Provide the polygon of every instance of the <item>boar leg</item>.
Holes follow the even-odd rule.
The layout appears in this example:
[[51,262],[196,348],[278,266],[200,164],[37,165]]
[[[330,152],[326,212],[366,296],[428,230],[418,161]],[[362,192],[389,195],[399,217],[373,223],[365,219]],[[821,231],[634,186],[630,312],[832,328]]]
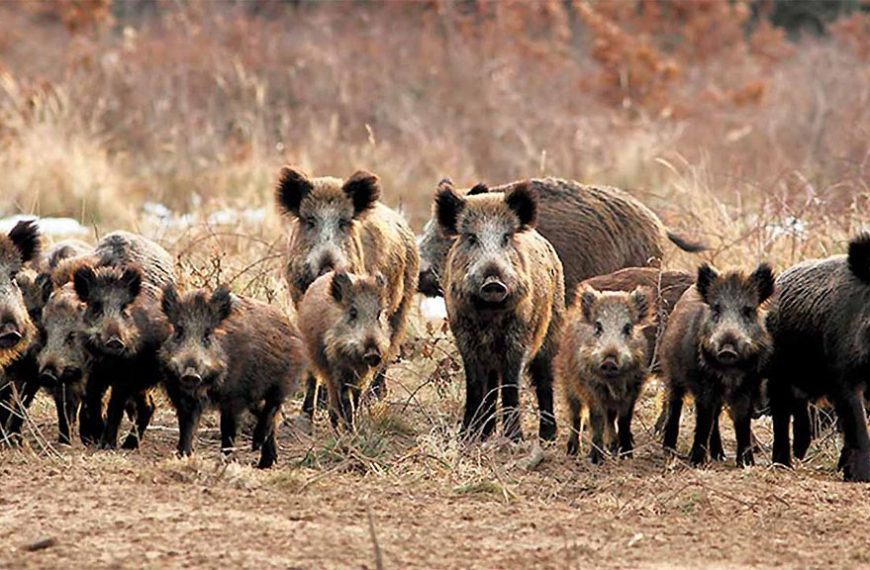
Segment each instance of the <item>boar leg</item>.
[[637,394],[634,394],[631,399],[620,411],[618,419],[618,435],[619,445],[618,450],[621,456],[626,457],[633,457],[633,436],[631,426]]
[[235,446],[235,441],[238,429],[238,411],[227,407],[221,410],[220,422],[221,442],[221,452],[228,456],[233,450]]
[[545,355],[539,355],[531,362],[530,373],[535,389],[539,413],[539,439],[546,441],[552,441],[556,439],[557,428],[553,406],[553,376],[552,359]]
[[682,387],[670,386],[668,391],[666,407],[666,420],[663,446],[666,451],[676,452],[680,421],[685,391]]
[[811,421],[808,401],[804,399],[794,398],[792,407],[793,421],[793,453],[794,457],[800,460],[804,459],[812,439]]
[[696,422],[694,438],[690,456],[690,463],[695,466],[703,464],[707,458],[707,453],[714,421],[715,402],[711,402],[709,395],[699,394],[696,398],[695,402],[696,414]]
[[197,430],[202,412],[202,405],[199,401],[192,399],[183,399],[179,404],[176,411],[179,428],[179,439],[177,445],[177,456],[182,457],[191,455],[193,448],[193,442],[194,436]]
[[104,449],[116,449],[118,434],[128,398],[127,394],[116,386],[113,386],[107,410],[106,426],[102,435],[101,446]]
[[53,388],[52,393],[55,404],[58,420],[58,443],[67,445],[71,445],[70,424],[75,422],[79,406],[78,395],[67,384],[61,383]]
[[619,449],[619,443],[616,432],[617,410],[608,407],[606,412],[605,433],[604,440],[606,448],[610,454],[617,458]]
[[80,438],[84,445],[95,445],[99,443],[105,428],[103,417],[103,406],[102,401],[107,388],[101,381],[91,378],[90,377],[86,385],[81,415]]
[[573,396],[568,396],[568,402],[569,412],[571,423],[571,428],[567,445],[567,454],[572,456],[577,454],[579,450],[579,439],[581,428],[581,414],[582,404],[580,400]]
[[722,407],[721,402],[713,409],[712,426],[710,436],[709,452],[712,460],[717,461],[724,461],[726,456],[723,447],[719,423]]
[[503,370],[501,389],[501,406],[503,431],[505,436],[513,441],[521,441],[523,437],[520,415],[520,409],[519,390],[522,379],[523,366],[521,360],[517,362],[509,361]]
[[122,446],[123,449],[137,449],[144,438],[145,433],[156,408],[152,393],[149,391],[142,394],[136,395],[134,399],[135,409],[135,427],[131,429]]
[[25,420],[25,416],[39,389],[39,384],[35,381],[28,381],[23,384],[21,398],[14,397],[12,401],[14,411],[10,420],[8,430],[9,435],[15,438],[20,438],[22,427]]
[[499,393],[499,376],[497,372],[493,370],[486,375],[487,380],[486,387],[480,411],[479,421],[482,421],[481,435],[483,439],[487,439],[495,432],[497,419],[496,416],[496,410]]
[[737,445],[737,449],[736,462],[738,466],[747,466],[754,465],[754,459],[752,447],[751,426],[752,401],[749,395],[739,395],[736,400],[731,403],[730,407],[733,420]]
[[275,437],[275,418],[281,406],[281,402],[276,398],[268,398],[259,418],[255,430],[255,434],[261,434],[262,438],[261,455],[257,468],[264,469],[269,468],[273,466],[277,458],[277,447]]
[[842,425],[844,442],[840,460],[844,475],[844,480],[851,481],[865,482],[870,481],[870,443],[868,439],[866,413],[863,403],[863,390],[856,392],[850,392],[846,394],[840,394],[835,399],[835,406]]
[[604,458],[605,443],[604,439],[605,425],[607,420],[605,411],[596,405],[590,407],[589,412],[590,425],[592,433],[592,441],[590,450],[588,456],[588,461],[592,464],[600,464]]
[[486,387],[486,372],[480,367],[476,361],[471,361],[464,358],[464,364],[466,392],[465,406],[463,420],[461,426],[461,436],[468,439],[474,438],[481,411],[483,399],[483,392]]
[[318,389],[318,383],[314,375],[309,372],[306,379],[306,386],[302,409],[303,413],[310,419],[313,419],[315,409],[315,405],[319,405],[320,398],[319,396],[323,394],[323,389]]
[[788,389],[780,387],[780,383],[771,378],[768,382],[768,388],[770,392],[770,405],[773,424],[774,437],[772,455],[772,463],[791,467],[791,455],[789,441],[789,431],[793,406],[792,398],[788,393]]

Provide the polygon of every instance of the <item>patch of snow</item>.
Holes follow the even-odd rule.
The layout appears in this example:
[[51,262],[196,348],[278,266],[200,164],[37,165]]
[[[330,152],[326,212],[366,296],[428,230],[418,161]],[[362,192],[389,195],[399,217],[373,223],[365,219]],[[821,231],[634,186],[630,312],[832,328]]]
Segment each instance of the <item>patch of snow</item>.
[[806,238],[808,234],[807,230],[806,223],[800,219],[792,216],[788,216],[780,223],[770,224],[768,227],[771,233],[771,237],[774,239],[785,236],[792,236],[800,238]]
[[441,320],[447,318],[446,304],[445,303],[443,297],[424,297],[420,303],[420,310],[423,317],[429,320]]
[[82,236],[90,233],[90,229],[82,225],[76,220],[72,218],[60,217],[40,217],[29,215],[16,215],[4,218],[0,218],[0,233],[8,233],[18,222],[26,220],[36,220],[41,233],[48,236]]

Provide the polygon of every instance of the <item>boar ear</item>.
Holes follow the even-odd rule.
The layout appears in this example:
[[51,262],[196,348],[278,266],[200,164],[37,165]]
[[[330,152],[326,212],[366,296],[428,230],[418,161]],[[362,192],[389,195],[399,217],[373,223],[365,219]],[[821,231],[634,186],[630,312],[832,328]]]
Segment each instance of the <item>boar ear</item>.
[[231,315],[233,306],[233,298],[230,289],[223,284],[214,291],[210,300],[210,304],[216,312],[219,322],[226,320]]
[[142,274],[140,269],[134,266],[129,266],[124,269],[120,279],[121,284],[128,292],[131,299],[135,299],[139,294],[141,290],[142,278]]
[[455,189],[454,184],[451,178],[445,177],[440,180],[437,186],[437,189],[440,190],[443,188],[448,189]]
[[74,289],[76,293],[81,301],[87,303],[94,284],[96,279],[96,276],[93,267],[86,265],[77,269],[73,276]]
[[631,301],[634,306],[637,313],[637,321],[640,322],[645,321],[650,315],[650,307],[651,303],[650,294],[651,292],[649,288],[640,286],[634,289],[630,294]]
[[36,280],[36,284],[40,291],[41,299],[43,303],[47,302],[54,288],[54,285],[50,275],[46,273],[38,273]]
[[718,278],[719,276],[718,272],[706,263],[699,266],[696,283],[696,288],[704,302],[707,302],[709,292],[712,285]]
[[435,211],[439,226],[444,234],[449,237],[454,236],[458,233],[457,224],[458,216],[464,208],[466,204],[465,198],[458,194],[452,186],[440,186],[435,197]]
[[489,193],[489,189],[487,185],[483,183],[479,183],[474,186],[467,192],[467,196],[471,196],[485,194]]
[[593,317],[592,312],[594,306],[599,297],[599,292],[590,287],[586,287],[579,293],[579,298],[582,314],[585,321],[591,322]]
[[751,282],[755,285],[758,295],[758,303],[760,304],[767,300],[774,292],[775,280],[773,271],[771,267],[768,263],[762,263],[750,276]]
[[22,220],[17,223],[7,235],[19,252],[23,263],[27,263],[33,259],[39,254],[41,246],[40,239],[40,232],[35,220]]
[[177,320],[178,313],[179,297],[175,285],[170,283],[164,287],[161,302],[161,309],[170,322],[173,322]]
[[347,295],[349,293],[352,286],[352,282],[349,275],[343,271],[333,273],[333,276],[330,289],[331,295],[335,301],[340,303]]
[[313,189],[313,184],[305,173],[299,170],[286,166],[281,170],[275,192],[276,203],[283,212],[290,215],[298,216],[300,205],[302,201]]
[[526,181],[517,185],[505,194],[505,201],[509,208],[513,210],[519,220],[521,231],[535,226],[536,222],[538,202],[538,192]]
[[379,180],[376,175],[366,171],[356,171],[344,184],[342,188],[343,193],[351,198],[356,216],[372,208],[380,197],[381,190]]
[[848,251],[848,263],[850,270],[858,279],[867,284],[870,284],[870,233],[862,233],[850,240]]
[[386,277],[382,273],[378,271],[374,275],[376,285],[383,290],[387,286]]

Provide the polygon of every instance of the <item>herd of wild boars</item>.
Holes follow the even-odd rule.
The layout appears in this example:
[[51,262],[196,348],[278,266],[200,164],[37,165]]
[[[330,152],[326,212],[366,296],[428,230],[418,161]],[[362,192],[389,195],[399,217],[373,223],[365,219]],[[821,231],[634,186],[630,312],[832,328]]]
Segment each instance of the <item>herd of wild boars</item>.
[[382,185],[376,175],[362,170],[345,179],[313,176],[288,166],[280,171],[274,197],[286,224],[284,275],[292,303],[287,311],[234,293],[226,287],[180,291],[172,256],[160,245],[140,235],[117,230],[91,244],[68,239],[43,250],[37,221],[22,221],[0,239],[0,438],[18,442],[32,401],[43,390],[56,402],[59,442],[70,444],[75,426],[83,444],[114,449],[125,415],[132,425],[121,446],[133,450],[142,443],[163,389],[179,420],[178,455],[191,455],[201,416],[212,408],[219,413],[222,452],[234,450],[243,412],[256,418],[252,448],[260,451],[259,467],[272,467],[278,455],[276,422],[286,401],[304,384],[303,417],[314,416],[321,387],[333,429],[354,431],[361,404],[385,396],[387,372],[399,357],[414,294],[442,295],[465,375],[465,406],[459,429],[464,440],[485,439],[498,431],[511,440],[523,439],[519,394],[527,376],[538,404],[538,439],[557,439],[555,393],[562,393],[567,407],[567,453],[580,453],[585,414],[591,430],[585,452],[592,463],[633,455],[632,421],[639,396],[651,376],[660,376],[667,391],[659,422],[665,451],[675,455],[684,400],[690,395],[694,403],[694,437],[688,460],[694,465],[726,458],[718,420],[726,409],[733,422],[738,466],[754,464],[753,413],[765,406],[774,418],[773,462],[785,465],[804,457],[811,442],[810,404],[825,401],[834,407],[844,439],[839,464],[846,480],[870,481],[870,454],[865,407],[870,371],[870,234],[853,237],[847,254],[798,264],[777,276],[766,262],[747,272],[701,264],[694,273],[659,270],[668,241],[685,252],[702,252],[705,247],[671,231],[648,207],[624,191],[552,178],[524,180],[492,188],[479,184],[464,191],[445,178],[434,188],[433,214],[418,241],[401,215],[381,202]]

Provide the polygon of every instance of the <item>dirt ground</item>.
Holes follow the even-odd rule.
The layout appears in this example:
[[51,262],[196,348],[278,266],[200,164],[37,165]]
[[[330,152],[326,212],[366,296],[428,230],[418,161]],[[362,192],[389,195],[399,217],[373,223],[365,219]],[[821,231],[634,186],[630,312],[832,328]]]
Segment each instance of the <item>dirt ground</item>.
[[[809,459],[793,471],[770,467],[766,448],[753,469],[734,467],[731,430],[722,430],[730,460],[701,470],[688,468],[682,460],[667,460],[647,427],[655,416],[655,398],[648,392],[636,423],[636,458],[609,462],[599,468],[564,456],[564,437],[540,454],[531,443],[513,445],[500,440],[461,448],[454,430],[462,400],[458,386],[450,386],[438,402],[425,404],[426,385],[414,391],[395,383],[388,401],[366,411],[359,436],[336,438],[320,413],[313,437],[302,434],[291,420],[298,414],[298,401],[290,405],[280,433],[280,467],[263,473],[252,466],[257,456],[245,448],[228,461],[220,458],[214,416],[202,427],[195,457],[181,461],[173,456],[176,435],[174,413],[164,404],[140,452],[111,452],[46,446],[56,435],[50,402],[38,400],[24,447],[0,451],[0,568],[96,567],[144,568],[243,566],[265,568],[571,568],[768,567],[870,567],[865,527],[870,511],[866,486],[842,483],[831,467],[836,457],[836,436],[830,433],[812,448]],[[769,421],[755,426],[761,445],[770,446]],[[531,402],[526,402],[526,435],[535,434]],[[693,419],[684,417],[681,445],[687,447]]]

